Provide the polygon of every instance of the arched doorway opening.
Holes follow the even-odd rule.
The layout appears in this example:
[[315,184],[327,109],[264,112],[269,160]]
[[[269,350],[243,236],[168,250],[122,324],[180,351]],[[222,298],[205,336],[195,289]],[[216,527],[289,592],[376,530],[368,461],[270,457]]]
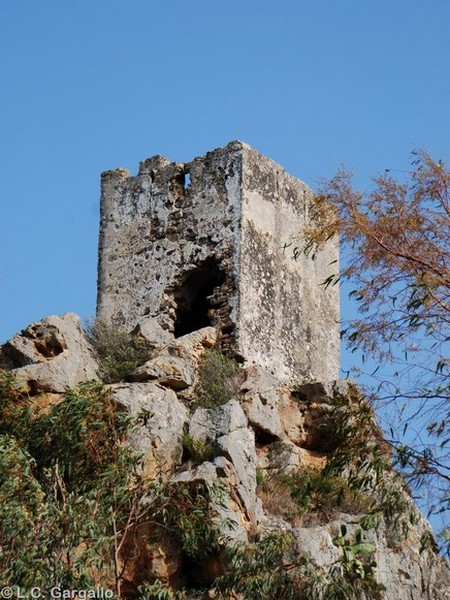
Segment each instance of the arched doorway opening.
[[221,286],[225,280],[225,272],[221,269],[214,258],[209,258],[191,271],[187,273],[181,286],[173,295],[177,303],[177,308],[174,332],[176,338],[204,327],[212,325],[211,313],[217,303],[214,300],[214,294],[217,288]]

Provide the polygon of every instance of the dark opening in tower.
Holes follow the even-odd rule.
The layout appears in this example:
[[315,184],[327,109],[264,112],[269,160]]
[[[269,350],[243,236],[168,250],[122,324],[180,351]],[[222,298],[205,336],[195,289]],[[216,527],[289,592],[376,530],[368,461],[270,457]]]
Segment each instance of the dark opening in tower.
[[180,288],[175,292],[174,297],[177,303],[177,312],[174,329],[174,333],[175,337],[179,337],[188,333],[213,324],[213,313],[218,304],[215,294],[217,290],[225,281],[225,272],[221,269],[214,258],[209,258],[196,268],[187,274]]

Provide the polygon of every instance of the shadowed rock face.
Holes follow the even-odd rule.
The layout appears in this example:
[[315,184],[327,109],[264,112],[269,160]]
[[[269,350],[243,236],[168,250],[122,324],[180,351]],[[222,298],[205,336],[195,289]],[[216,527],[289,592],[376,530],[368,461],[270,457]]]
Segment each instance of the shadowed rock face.
[[246,361],[269,369],[285,382],[298,382],[306,377],[327,380],[336,379],[338,366],[338,288],[320,286],[336,267],[338,254],[337,243],[333,241],[313,260],[300,254],[294,261],[293,247],[301,247],[302,230],[308,223],[308,208],[313,194],[305,184],[288,174],[278,165],[242,142],[233,142],[185,164],[172,163],[159,155],[143,161],[137,176],[133,177],[124,169],[103,173],[102,181],[100,246],[99,250],[98,315],[102,320],[116,323],[131,329],[145,316],[154,317],[164,329],[178,337],[205,326],[213,325],[220,333],[220,345]]

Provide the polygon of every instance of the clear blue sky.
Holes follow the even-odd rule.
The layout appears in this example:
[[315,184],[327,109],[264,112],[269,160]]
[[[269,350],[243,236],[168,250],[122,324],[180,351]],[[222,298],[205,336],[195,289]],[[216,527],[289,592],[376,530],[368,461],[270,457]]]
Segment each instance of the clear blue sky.
[[102,170],[125,166],[135,173],[140,160],[159,153],[183,162],[234,139],[244,140],[283,165],[287,170],[313,186],[321,175],[331,175],[341,162],[354,167],[361,181],[384,168],[407,168],[409,151],[418,145],[429,150],[435,158],[449,159],[449,58],[450,0],[327,0],[192,0],[66,0],[4,0],[0,5],[1,144],[0,169],[1,218],[0,223],[0,342],[44,315],[74,311],[86,318],[95,312],[99,187],[99,177]]

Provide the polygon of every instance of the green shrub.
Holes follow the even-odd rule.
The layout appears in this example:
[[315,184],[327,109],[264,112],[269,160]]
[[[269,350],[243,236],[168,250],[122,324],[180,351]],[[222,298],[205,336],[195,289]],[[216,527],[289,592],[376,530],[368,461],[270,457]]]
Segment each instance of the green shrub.
[[370,505],[368,498],[360,492],[350,489],[344,477],[327,473],[327,471],[304,466],[289,474],[283,474],[275,473],[264,478],[259,488],[259,494],[267,511],[276,516],[280,516],[295,524],[302,522],[314,520],[325,521],[336,511],[355,513],[365,513]]
[[103,322],[105,321],[97,320],[92,324],[88,324],[87,329],[88,338],[95,350],[100,363],[103,379],[106,383],[110,383],[120,381],[127,375],[139,366],[151,358],[154,353],[154,349],[148,341],[141,337],[134,335],[119,327]]
[[374,559],[376,547],[365,540],[362,529],[357,529],[351,538],[347,536],[347,529],[346,525],[341,525],[340,532],[332,542],[341,550],[341,559],[333,565],[330,572],[331,580],[328,586],[327,596],[339,600],[358,600],[362,597],[375,600],[381,600],[381,592],[386,588],[377,582],[376,575],[377,564]]
[[346,481],[349,489],[357,495],[365,497],[367,501],[366,514],[361,520],[361,525],[364,529],[377,528],[383,518],[388,527],[406,537],[410,529],[417,521],[417,511],[409,500],[405,482],[399,474],[392,468],[391,449],[384,439],[376,420],[374,411],[368,400],[354,387],[348,395],[334,394],[328,427],[336,442],[335,447],[328,458],[325,470],[329,477],[346,472]]
[[86,589],[95,585],[95,574],[101,572],[105,587],[110,586],[119,598],[122,578],[121,552],[136,553],[136,541],[142,532],[151,536],[170,535],[178,544],[184,555],[191,560],[200,561],[218,548],[217,530],[210,511],[210,490],[199,484],[165,485],[146,480],[139,469],[140,457],[132,452],[126,441],[136,422],[114,400],[111,390],[98,382],[85,383],[67,392],[61,402],[44,414],[36,414],[27,422],[26,435],[19,435],[29,401],[11,376],[0,378],[0,410],[5,418],[5,431],[0,433],[0,537],[2,544],[0,555],[0,583],[5,586],[17,585],[26,590],[33,585],[39,585],[45,592],[56,583],[75,589]]
[[49,413],[34,421],[30,427],[29,450],[37,462],[39,472],[43,472],[47,469],[52,469],[57,466],[67,488],[82,491],[96,485],[113,463],[117,468],[120,461],[137,462],[137,457],[132,457],[130,449],[124,443],[131,427],[131,416],[114,401],[111,390],[96,381],[81,384],[76,388],[67,392],[60,403],[52,407]]
[[290,600],[302,600],[319,598],[317,586],[320,582],[320,570],[310,558],[296,550],[295,539],[291,534],[283,533],[275,533],[258,540],[251,544],[236,546],[227,549],[225,554],[227,561],[227,573],[223,576],[218,578],[215,583],[221,599],[232,597],[236,594],[244,600],[265,599]]
[[7,409],[9,434],[0,435],[0,537],[2,544],[0,555],[0,582],[4,585],[19,585],[25,590],[34,584],[46,591],[56,583],[79,589],[86,589],[94,584],[94,574],[100,570],[118,593],[120,587],[119,558],[117,549],[130,533],[137,507],[144,495],[143,482],[136,470],[139,459],[131,453],[125,441],[131,425],[129,417],[112,399],[111,392],[98,382],[86,383],[66,393],[62,401],[46,414],[35,414],[27,422],[26,435],[14,435],[28,409],[26,405],[20,411],[22,396],[15,397],[15,386],[7,382],[12,391],[9,399],[3,379],[2,407],[15,406],[17,411]]
[[137,600],[200,600],[205,598],[204,590],[191,590],[187,591],[184,589],[175,592],[167,585],[158,580],[157,580],[152,583],[146,583],[138,587],[139,595]]
[[27,391],[27,385],[23,383],[11,372],[0,370],[0,434],[6,434],[11,435],[18,439],[25,441],[27,437],[30,425],[32,420],[35,407],[30,401]]
[[199,383],[196,389],[196,397],[195,404],[201,407],[210,408],[224,404],[233,398],[236,397],[239,391],[239,377],[241,370],[237,362],[215,349],[211,349],[206,351],[200,365],[199,372]]
[[212,553],[218,549],[218,530],[212,518],[210,508],[210,493],[203,483],[181,484],[164,485],[155,489],[156,493],[153,498],[149,511],[152,520],[156,525],[156,536],[158,536],[158,526],[160,524],[162,535],[170,534],[177,542],[183,553],[192,560],[198,561]]
[[341,534],[333,541],[342,551],[342,558],[327,570],[320,566],[308,555],[299,553],[294,536],[288,533],[273,533],[250,544],[231,547],[224,552],[227,562],[227,573],[215,581],[220,600],[224,600],[236,594],[243,600],[265,599],[288,600],[358,600],[362,598],[378,600],[384,587],[377,582],[375,571],[376,563],[372,560],[376,548],[365,541],[361,530],[356,531],[352,539],[347,538],[344,525]]
[[[358,600],[362,598],[378,600],[383,587],[377,583],[375,576],[375,564],[372,559],[375,548],[363,540],[362,533],[355,532],[354,539],[347,539],[344,529],[335,540],[335,544],[342,549],[342,558],[328,570],[321,567],[308,555],[298,551],[296,541],[291,533],[272,533],[249,544],[235,544],[225,549],[223,556],[227,572],[214,581],[214,597],[221,600],[238,597],[244,600]],[[141,585],[139,600],[181,600],[202,597],[200,590],[183,590],[175,592],[168,586],[160,581]]]
[[215,457],[215,449],[212,444],[198,438],[194,438],[186,431],[185,431],[182,438],[183,448],[189,456],[194,462],[199,464],[203,462],[210,461]]
[[352,513],[364,513],[368,508],[369,502],[367,497],[355,490],[351,490],[345,478],[339,475],[330,474],[325,471],[308,467],[304,467],[285,477],[292,497],[303,510],[318,513],[328,513],[337,510]]
[[159,580],[157,580],[152,583],[145,583],[141,585],[138,589],[139,593],[138,600],[175,600],[176,596],[174,592],[169,587],[164,584]]
[[45,495],[33,473],[35,462],[20,446],[14,438],[7,435],[0,435],[0,535],[2,550],[0,554],[0,586],[15,584],[25,587],[42,584],[41,572],[45,571],[46,555],[46,536],[42,534],[42,527],[49,516],[45,501]]

